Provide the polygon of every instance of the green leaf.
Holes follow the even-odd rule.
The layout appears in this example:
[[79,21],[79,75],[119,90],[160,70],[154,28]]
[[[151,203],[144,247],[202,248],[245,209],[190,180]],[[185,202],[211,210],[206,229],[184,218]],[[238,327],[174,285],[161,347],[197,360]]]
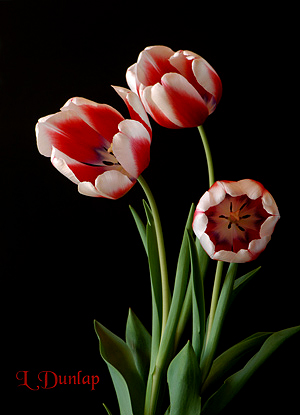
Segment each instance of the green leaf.
[[103,405],[105,409],[108,414],[108,415],[112,415],[112,414],[105,404],[103,402]]
[[269,336],[260,349],[248,362],[243,368],[226,379],[224,383],[216,393],[210,397],[204,406],[203,411],[203,415],[214,415],[220,413],[223,409],[240,390],[255,372],[265,361],[283,342],[295,334],[300,331],[300,325],[277,332]]
[[129,311],[126,328],[126,342],[130,348],[137,368],[145,384],[147,383],[148,376],[150,364],[151,348],[151,336],[143,325],[131,309]]
[[[184,301],[181,310],[176,331],[175,340],[175,344],[174,351],[176,351],[178,344],[183,333],[185,329],[187,322],[189,319],[191,314],[192,308],[193,291],[192,270],[191,271],[191,277],[190,275],[188,286],[186,291]],[[191,231],[191,219],[194,213],[194,205],[193,203],[190,209],[188,218],[186,228],[189,234],[187,235],[190,239]]]
[[229,304],[237,269],[238,264],[234,263],[231,263],[228,269],[224,282],[217,305],[213,323],[211,331],[205,347],[202,354],[200,362],[200,367],[202,374],[202,383],[204,382],[210,370],[216,349],[217,347],[220,334],[224,320]]
[[196,355],[198,363],[200,362],[200,358],[204,340],[205,332],[205,304],[203,282],[199,264],[198,254],[197,250],[196,245],[193,238],[189,232],[189,243],[191,262],[192,294],[193,322],[192,341],[192,345]]
[[144,408],[145,386],[141,377],[137,370],[132,353],[128,345],[121,339],[95,320],[95,330],[100,342],[100,353],[107,365],[114,384],[119,404],[121,415],[143,415]]
[[174,347],[174,340],[176,331],[186,292],[187,284],[189,273],[190,265],[189,242],[189,235],[188,233],[191,229],[194,211],[194,205],[192,205],[190,209],[179,254],[177,265],[174,287],[173,295],[168,318],[164,333],[161,342],[159,360],[160,358],[160,362],[166,363],[169,358],[171,349]]
[[186,346],[180,351],[170,364],[167,374],[167,379],[169,387],[170,399],[170,408],[169,415],[200,415],[201,409],[201,399],[199,395],[200,387],[200,371],[196,356],[189,341]]
[[150,374],[152,378],[148,385],[151,385],[152,390],[155,393],[152,393],[149,387],[147,390],[147,403],[151,392],[152,406],[154,409],[160,400],[159,391],[159,387],[162,377],[165,376],[166,372],[174,351],[174,345],[175,335],[186,291],[189,272],[190,261],[188,237],[188,231],[191,227],[193,218],[194,206],[192,205],[186,225],[178,260],[172,300],[166,326],[162,336],[154,366],[151,363]]
[[144,200],[143,199],[143,204],[147,219],[147,220],[149,224],[153,224],[154,222],[152,212],[150,207],[146,201]]
[[210,258],[206,252],[203,248],[198,238],[196,238],[196,242],[195,242],[198,254],[199,262],[200,269],[203,282],[204,282],[207,271],[208,266]]
[[130,206],[129,207],[134,219],[138,230],[143,243],[145,249],[147,254],[147,247],[146,234],[146,230],[145,226],[139,216],[135,210],[135,209]]
[[259,332],[245,339],[228,349],[215,359],[212,365],[211,369],[207,378],[202,388],[202,393],[213,386],[214,384],[223,379],[224,379],[230,369],[249,353],[253,351],[253,349],[257,348],[262,345],[265,340],[273,333],[271,332]]

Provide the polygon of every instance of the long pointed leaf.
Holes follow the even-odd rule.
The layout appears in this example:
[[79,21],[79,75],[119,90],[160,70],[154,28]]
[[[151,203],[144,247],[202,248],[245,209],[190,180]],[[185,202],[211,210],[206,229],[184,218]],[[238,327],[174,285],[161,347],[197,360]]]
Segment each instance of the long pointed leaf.
[[202,388],[202,393],[213,386],[215,383],[219,382],[223,379],[228,375],[228,371],[250,352],[262,345],[265,340],[273,333],[269,332],[264,333],[259,332],[247,338],[236,344],[224,352],[214,360],[209,375],[206,380]]
[[179,354],[174,358],[169,367],[167,377],[169,387],[170,399],[170,408],[169,415],[200,415],[201,409],[201,399],[199,395],[200,387],[200,371],[197,358],[189,341]]
[[197,237],[195,242],[198,254],[199,262],[200,269],[203,282],[204,282],[206,275],[209,262],[210,258],[206,252],[203,248],[198,238]]
[[196,355],[198,363],[200,362],[200,358],[205,334],[205,303],[204,294],[203,281],[200,269],[197,249],[193,237],[189,234],[189,242],[191,262],[192,293],[193,324],[192,341],[192,345]]
[[98,337],[100,345],[100,353],[107,365],[113,381],[119,404],[121,415],[142,415],[144,410],[145,386],[141,377],[138,372],[129,346],[121,339],[95,320],[95,330]]
[[215,415],[221,412],[222,410],[240,390],[254,373],[277,348],[286,340],[295,334],[300,331],[300,326],[297,326],[280,331],[273,334],[266,340],[261,348],[248,362],[244,367],[244,368],[229,377],[220,388],[205,404],[203,410],[203,415]]
[[[160,343],[155,365],[155,371],[151,372],[152,379],[151,386],[154,392],[150,391],[150,388],[147,388],[146,402],[149,403],[148,400],[151,392],[153,398],[151,403],[153,412],[154,412],[158,402],[161,400],[158,392],[162,378],[166,373],[168,365],[172,357],[172,353],[174,349],[174,342],[176,330],[184,299],[186,292],[187,284],[189,273],[190,260],[188,238],[188,232],[191,228],[194,209],[194,205],[190,210],[185,230],[177,264],[174,288],[172,300],[166,326]],[[147,385],[151,385],[149,381]]]
[[206,345],[202,354],[200,363],[200,367],[202,374],[202,382],[204,382],[209,372],[214,356],[217,347],[220,334],[223,323],[229,304],[238,263],[231,263],[228,269],[218,302],[210,335],[207,341]]
[[179,254],[177,265],[173,295],[169,314],[165,330],[162,339],[159,356],[161,362],[165,362],[170,354],[170,351],[173,346],[173,343],[177,326],[183,303],[186,291],[190,265],[189,242],[189,235],[188,233],[191,229],[194,210],[194,206],[193,204],[190,210],[185,229],[181,247]]
[[129,311],[126,328],[126,342],[130,348],[138,370],[146,386],[149,370],[150,365],[151,347],[151,336],[132,310],[130,309]]
[[108,415],[112,415],[112,414],[105,404],[103,402],[103,405]]

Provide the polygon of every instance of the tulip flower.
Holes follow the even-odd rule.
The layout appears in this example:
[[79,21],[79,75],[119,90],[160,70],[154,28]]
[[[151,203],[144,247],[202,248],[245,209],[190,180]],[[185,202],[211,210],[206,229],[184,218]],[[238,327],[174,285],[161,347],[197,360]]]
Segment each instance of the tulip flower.
[[51,157],[51,161],[55,168],[77,185],[80,193],[85,195],[113,199],[120,198],[135,184],[136,180],[143,170],[148,166],[150,158],[151,129],[147,115],[137,95],[125,88],[113,87],[126,103],[132,119],[126,119],[116,110],[107,104],[99,104],[83,98],[70,98],[59,112],[39,119],[36,128],[37,144],[39,152],[44,156]]
[[217,181],[201,198],[196,208],[193,224],[193,229],[201,244],[204,249],[212,259],[228,262],[241,263],[254,260],[265,248],[270,239],[276,224],[280,216],[276,203],[270,193],[258,182],[248,179],[237,181]]
[[176,52],[166,46],[151,46],[140,53],[137,63],[128,68],[126,75],[128,85],[134,92],[138,93],[147,111],[158,124],[168,128],[179,128],[196,127],[203,124],[206,119],[215,109],[220,100],[222,92],[222,86],[220,78],[208,62],[194,52],[183,50]]

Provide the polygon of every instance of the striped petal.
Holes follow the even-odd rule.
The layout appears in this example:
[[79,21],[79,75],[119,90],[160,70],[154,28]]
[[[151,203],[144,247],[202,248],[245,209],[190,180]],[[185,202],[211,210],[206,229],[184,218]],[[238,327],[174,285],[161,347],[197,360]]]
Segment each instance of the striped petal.
[[52,151],[52,147],[54,147],[71,158],[81,162],[96,164],[100,158],[97,150],[106,144],[106,140],[96,131],[92,128],[73,110],[69,110],[56,113],[40,119],[36,127],[37,143],[38,149],[41,154],[49,157]]
[[118,161],[122,166],[132,177],[137,178],[149,164],[150,160],[150,147],[151,139],[149,134],[145,127],[140,122],[133,120],[125,120],[119,124],[119,128],[120,132],[115,135],[113,141],[113,152]]
[[133,182],[126,176],[120,172],[115,170],[111,170],[113,171],[108,171],[98,176],[94,185],[90,182],[81,182],[78,186],[78,191],[82,194],[88,196],[95,197],[99,197],[111,199],[115,200],[125,195],[133,186],[136,182]]
[[106,104],[99,104],[84,98],[76,97],[68,100],[65,105],[61,109],[62,112],[72,110],[86,123],[97,132],[110,143],[114,135],[118,130],[118,124],[125,119],[119,112],[112,107]]
[[163,114],[174,124],[179,128],[195,127],[203,124],[208,115],[208,109],[202,97],[197,91],[182,75],[174,73],[170,73],[163,76],[161,80],[161,84],[158,83],[151,88],[151,96],[152,100]]
[[197,81],[202,88],[214,97],[217,105],[221,99],[222,91],[222,84],[220,79],[216,72],[206,60],[200,57],[192,61],[192,69],[195,77]]
[[113,167],[105,166],[106,167],[100,166],[87,165],[71,158],[66,155],[58,150],[53,148],[51,156],[51,161],[54,167],[69,179],[73,182],[77,184],[83,181],[87,181],[95,183],[97,177],[109,169],[113,169]]
[[148,116],[142,103],[139,98],[137,94],[126,88],[116,86],[112,86],[118,94],[125,102],[129,111],[131,119],[138,121],[146,128],[150,135],[150,138],[152,135],[152,131]]
[[144,86],[148,86],[153,85],[160,81],[163,75],[169,72],[174,72],[174,67],[170,64],[169,59],[174,53],[173,49],[163,46],[151,46],[153,47],[148,47],[143,51],[140,54],[138,58],[136,70],[136,75],[139,83],[143,84]]
[[120,172],[115,170],[105,172],[96,179],[95,187],[101,196],[112,199],[117,199],[123,196],[132,188],[136,181],[131,181],[128,177]]

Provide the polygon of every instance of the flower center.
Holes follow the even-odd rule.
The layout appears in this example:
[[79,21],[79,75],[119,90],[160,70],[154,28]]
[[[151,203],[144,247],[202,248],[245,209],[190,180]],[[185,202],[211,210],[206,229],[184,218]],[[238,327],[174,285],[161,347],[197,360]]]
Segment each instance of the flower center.
[[243,204],[240,208],[233,212],[232,209],[232,202],[230,202],[230,209],[229,214],[228,216],[224,215],[219,215],[219,218],[228,220],[228,229],[230,229],[233,223],[234,224],[238,227],[239,231],[240,229],[243,233],[245,230],[238,222],[243,219],[246,219],[252,216],[249,214],[245,214],[241,213],[241,212],[247,204],[247,202],[243,203]]

